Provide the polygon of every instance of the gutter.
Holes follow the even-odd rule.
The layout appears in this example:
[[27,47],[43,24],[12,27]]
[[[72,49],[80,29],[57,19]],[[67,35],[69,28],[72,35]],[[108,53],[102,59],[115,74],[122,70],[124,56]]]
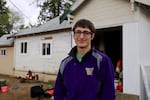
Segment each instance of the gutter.
[[135,0],[133,1],[138,2],[145,5],[150,6],[150,0]]

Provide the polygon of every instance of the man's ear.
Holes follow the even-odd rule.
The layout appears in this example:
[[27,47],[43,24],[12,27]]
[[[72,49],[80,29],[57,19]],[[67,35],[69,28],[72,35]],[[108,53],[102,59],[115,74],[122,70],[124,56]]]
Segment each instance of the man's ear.
[[91,40],[93,40],[95,35],[95,34],[94,32],[91,36]]

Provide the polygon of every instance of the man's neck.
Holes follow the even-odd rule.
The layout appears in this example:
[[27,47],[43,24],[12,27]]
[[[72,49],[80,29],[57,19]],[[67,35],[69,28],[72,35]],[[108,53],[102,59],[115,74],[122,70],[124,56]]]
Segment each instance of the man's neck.
[[77,47],[77,54],[81,56],[83,56],[88,52],[92,49],[90,47],[86,48],[83,48]]

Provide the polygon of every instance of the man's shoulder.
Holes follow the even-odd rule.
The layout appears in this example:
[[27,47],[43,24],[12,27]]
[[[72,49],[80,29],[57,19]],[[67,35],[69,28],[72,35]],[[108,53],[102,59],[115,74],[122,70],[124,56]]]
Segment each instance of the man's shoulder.
[[73,57],[69,55],[70,56],[65,57],[61,62],[62,64],[66,63],[65,64],[69,62],[73,59]]
[[94,55],[98,55],[95,57],[100,57],[102,59],[109,59],[108,55],[104,53],[105,52],[95,49],[94,48],[93,53]]
[[73,58],[74,57],[68,56],[66,57],[61,61],[60,68],[60,73],[63,74],[63,72],[66,66]]

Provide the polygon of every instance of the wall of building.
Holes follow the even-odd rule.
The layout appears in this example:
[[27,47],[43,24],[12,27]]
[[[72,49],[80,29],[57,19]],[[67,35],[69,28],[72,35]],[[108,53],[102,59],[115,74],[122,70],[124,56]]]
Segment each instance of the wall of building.
[[10,75],[13,75],[13,69],[14,65],[13,67],[14,63],[14,52],[13,54],[14,50],[14,47],[2,47],[5,48],[6,52],[6,55],[0,55],[0,71],[1,69],[0,74]]
[[[124,88],[123,92],[138,95],[140,95],[140,63],[148,62],[150,56],[148,50],[149,52],[149,48],[147,45],[143,45],[150,43],[149,41],[150,41],[148,32],[150,32],[149,20],[148,16],[141,16],[142,13],[139,12],[139,8],[137,7],[140,5],[135,5],[135,8],[133,9],[129,0],[92,0],[84,3],[80,8],[76,10],[73,14],[75,16],[74,21],[75,23],[78,19],[85,18],[90,19],[95,25],[97,29],[106,28],[108,28],[114,26],[123,26],[123,74],[124,81],[123,82]],[[142,38],[142,43],[141,41]]]
[[141,79],[140,78],[140,68],[141,64],[143,66],[150,65],[150,46],[148,46],[150,42],[150,22],[150,12],[149,14],[150,8],[143,5],[140,5],[140,6],[137,11],[137,15],[138,21],[136,22],[132,22],[123,24],[123,75],[124,83],[123,81],[124,87],[124,93],[128,93],[138,95],[140,96],[141,95],[140,88]]
[[[150,45],[149,47],[150,39],[150,12],[149,14],[150,10],[150,7],[142,6],[141,5],[140,14],[141,12],[140,16],[141,14],[140,18],[139,33],[139,56],[140,66],[144,67],[146,66],[150,66],[150,51],[149,53],[150,49]],[[147,94],[142,94],[147,92],[143,91],[143,89],[145,87],[142,87],[143,77],[141,80],[141,100],[143,100],[143,97]],[[147,76],[143,79],[147,79],[150,77]],[[142,72],[141,76],[143,74]],[[146,80],[148,81],[150,80]]]
[[[26,71],[30,70],[34,72],[44,73],[49,74],[57,74],[60,63],[63,58],[66,57],[71,47],[71,33],[69,32],[61,32],[59,33],[49,34],[45,35],[35,36],[19,38],[15,40],[15,70]],[[42,57],[41,54],[41,42],[44,37],[52,37],[51,42],[52,46],[52,50],[51,55],[50,57]],[[23,41],[28,41],[28,51],[27,55],[21,55],[20,52],[20,42]]]
[[116,26],[122,25],[122,23],[128,23],[126,22],[136,21],[137,19],[136,15],[135,15],[136,13],[132,11],[132,8],[130,3],[129,0],[90,0],[82,4],[81,7],[74,12],[73,15],[75,16],[74,21],[75,23],[78,19],[85,18],[90,19],[95,25],[98,28],[103,28],[107,27]]
[[140,58],[139,56],[141,64],[144,65],[150,65],[150,51],[149,53],[150,49],[150,45],[149,47],[150,39],[150,7],[146,7],[142,6],[140,10],[140,18],[139,33],[139,44],[140,48],[139,46]]

